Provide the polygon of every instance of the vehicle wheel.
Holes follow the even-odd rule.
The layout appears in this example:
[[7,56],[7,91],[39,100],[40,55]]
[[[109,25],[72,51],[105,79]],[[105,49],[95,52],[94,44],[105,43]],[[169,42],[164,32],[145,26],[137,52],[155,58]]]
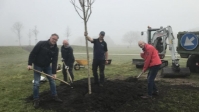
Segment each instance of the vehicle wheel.
[[190,71],[194,73],[199,71],[198,68],[199,70],[199,66],[198,66],[195,64],[199,62],[198,61],[199,57],[195,55],[191,55],[191,57],[190,55],[187,61],[187,65],[186,65],[190,70]]
[[74,67],[75,70],[80,70],[80,64],[75,64]]
[[136,63],[136,68],[143,68],[143,65],[137,65]]

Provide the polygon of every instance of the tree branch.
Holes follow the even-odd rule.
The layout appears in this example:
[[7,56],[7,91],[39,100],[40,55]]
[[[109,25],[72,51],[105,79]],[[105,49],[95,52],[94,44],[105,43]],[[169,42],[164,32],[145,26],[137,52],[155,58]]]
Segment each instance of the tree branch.
[[[75,3],[75,0],[72,0],[70,1],[71,3],[74,7],[76,11],[81,19],[84,19],[80,14],[78,10],[77,9],[77,7]],[[82,11],[79,7],[78,8],[79,9]],[[79,0],[79,1],[80,1],[81,0]]]
[[[86,21],[88,21],[92,12],[92,8],[91,7],[94,2],[95,2],[95,0],[91,1],[93,0],[87,0],[88,7],[86,13]],[[89,11],[89,16],[88,14]],[[88,15],[88,16],[87,17],[87,15]]]
[[88,14],[89,8],[90,10],[89,4],[89,0],[87,0],[87,6],[84,7],[87,7],[85,14],[86,19],[85,17],[86,21],[88,16],[87,17]]

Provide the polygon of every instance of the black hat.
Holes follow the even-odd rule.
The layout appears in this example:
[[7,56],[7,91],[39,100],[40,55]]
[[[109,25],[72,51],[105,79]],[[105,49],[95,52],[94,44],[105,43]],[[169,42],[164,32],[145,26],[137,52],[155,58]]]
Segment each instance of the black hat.
[[105,36],[105,32],[103,30],[102,32],[101,30],[100,35]]

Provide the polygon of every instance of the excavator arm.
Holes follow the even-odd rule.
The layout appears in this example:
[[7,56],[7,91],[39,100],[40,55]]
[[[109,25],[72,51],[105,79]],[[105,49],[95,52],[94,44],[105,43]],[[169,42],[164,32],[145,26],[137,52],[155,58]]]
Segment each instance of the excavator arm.
[[[175,39],[173,35],[173,32],[171,26],[168,26],[164,28],[162,27],[153,34],[152,39],[152,45],[159,51],[159,55],[162,56],[164,56],[166,53],[167,45],[168,45],[169,45],[169,49],[171,53],[172,65],[173,70],[175,71],[179,71],[180,69],[179,60],[177,56],[175,47],[174,40]],[[169,43],[170,44],[168,44],[167,43],[167,39]],[[163,45],[161,46],[158,45]],[[160,49],[162,50],[159,50]]]
[[[167,48],[167,45],[169,45],[169,49],[171,53],[171,57],[172,65],[171,67],[165,67],[162,69],[161,76],[164,77],[183,77],[188,76],[190,75],[190,71],[189,68],[182,68],[182,67],[180,68],[179,60],[177,56],[177,53],[175,47],[176,49],[174,42],[174,38],[175,40],[171,26],[166,26],[168,27],[162,28],[155,33],[162,32],[163,48],[164,49],[163,52],[161,53],[166,53],[166,49],[164,48]],[[155,41],[157,38],[155,40],[155,35],[154,37],[153,37]],[[167,39],[169,44],[165,43],[167,42]]]

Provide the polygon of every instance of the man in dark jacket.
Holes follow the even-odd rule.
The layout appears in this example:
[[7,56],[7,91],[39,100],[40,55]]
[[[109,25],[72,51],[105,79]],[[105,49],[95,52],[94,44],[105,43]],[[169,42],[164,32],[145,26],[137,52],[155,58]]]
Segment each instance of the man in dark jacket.
[[[103,86],[105,76],[104,75],[105,63],[108,63],[108,53],[107,44],[104,40],[105,32],[103,31],[101,31],[99,35],[99,38],[95,39],[90,38],[87,34],[87,33],[86,31],[84,35],[86,36],[87,40],[94,44],[93,49],[93,60],[92,67],[94,79],[94,83],[96,84],[100,84],[98,85]],[[98,79],[98,75],[97,70],[99,66],[100,76],[100,82]]]
[[[35,46],[31,52],[29,56],[28,63],[28,70],[32,69],[32,64],[34,64],[34,69],[41,72],[43,71],[45,73],[50,75],[55,78],[56,78],[56,72],[58,56],[58,48],[56,43],[59,37],[57,34],[52,34],[49,40],[45,41],[39,41]],[[39,105],[39,88],[40,78],[41,74],[35,71],[34,72],[34,79],[33,90],[34,106],[36,109]],[[63,101],[59,99],[57,95],[56,89],[56,85],[54,79],[50,77],[47,77],[47,78],[49,81],[52,97],[53,100],[58,102],[62,102]]]
[[66,68],[64,67],[69,67],[69,69],[68,70],[70,75],[72,79],[72,82],[74,80],[73,69],[74,60],[76,59],[74,59],[73,50],[71,46],[70,46],[67,40],[64,40],[63,42],[63,46],[61,48],[61,55],[63,60],[61,61],[65,62],[63,64],[62,74],[63,72],[63,77],[64,81],[67,81],[67,75]]

